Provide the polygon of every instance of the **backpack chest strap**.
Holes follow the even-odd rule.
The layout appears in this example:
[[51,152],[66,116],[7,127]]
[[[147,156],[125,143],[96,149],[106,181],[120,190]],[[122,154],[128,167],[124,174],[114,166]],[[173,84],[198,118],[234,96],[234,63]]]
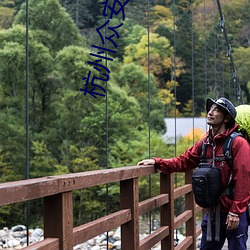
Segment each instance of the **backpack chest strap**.
[[211,161],[217,162],[226,161],[226,158],[224,157],[217,157],[213,159],[212,158],[204,159],[203,162],[205,161],[208,162],[213,162]]

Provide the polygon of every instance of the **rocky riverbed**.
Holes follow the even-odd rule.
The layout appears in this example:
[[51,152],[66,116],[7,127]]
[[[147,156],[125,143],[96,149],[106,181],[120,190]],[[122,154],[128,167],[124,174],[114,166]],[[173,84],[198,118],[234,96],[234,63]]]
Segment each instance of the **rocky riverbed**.
[[[82,244],[80,244],[74,247],[74,250],[101,250],[108,249],[117,250],[121,249],[121,237],[120,228],[113,231],[109,231],[107,237],[107,234],[102,234]],[[6,227],[0,230],[0,249],[6,249],[10,250],[21,249],[27,246],[27,228],[23,225],[18,225],[9,229]],[[44,239],[43,229],[39,228],[34,229],[29,229],[29,243],[30,245],[34,243],[38,242]],[[161,250],[160,243],[151,249],[154,250]],[[139,236],[141,239],[147,236],[147,234],[143,234]],[[179,235],[180,242],[183,238],[183,235]]]

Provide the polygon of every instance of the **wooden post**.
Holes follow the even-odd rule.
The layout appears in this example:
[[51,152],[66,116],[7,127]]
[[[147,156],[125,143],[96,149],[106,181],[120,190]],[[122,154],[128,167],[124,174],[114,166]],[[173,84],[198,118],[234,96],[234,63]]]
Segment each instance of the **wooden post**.
[[[187,249],[190,250],[196,250],[196,213],[195,208],[196,204],[194,199],[193,192],[191,192],[185,195],[185,210],[192,210],[192,216],[186,223],[186,236],[191,236],[193,237],[193,241],[192,245]],[[191,184],[191,182],[192,172],[186,172],[185,175],[185,183],[187,184]]]
[[59,242],[60,250],[73,250],[73,222],[72,199],[72,192],[64,192],[66,193],[55,194],[57,195],[49,196],[44,198],[44,238],[59,238]]
[[120,203],[121,209],[131,209],[131,212],[132,220],[122,225],[121,226],[121,249],[138,250],[139,250],[139,197],[138,178],[134,178],[134,179],[125,180],[120,182]]
[[161,226],[168,226],[169,228],[169,234],[166,238],[161,241],[161,249],[164,250],[173,250],[174,248],[174,181],[173,174],[166,175],[162,173],[160,175],[160,193],[163,194],[169,194],[169,203],[165,204],[162,206],[160,211],[161,215]]

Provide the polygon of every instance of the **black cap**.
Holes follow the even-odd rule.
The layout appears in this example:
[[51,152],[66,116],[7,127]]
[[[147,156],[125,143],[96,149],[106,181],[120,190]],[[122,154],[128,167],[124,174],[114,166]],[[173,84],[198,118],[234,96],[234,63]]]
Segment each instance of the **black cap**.
[[225,110],[231,115],[234,120],[235,120],[237,113],[237,112],[234,105],[227,99],[223,97],[221,97],[221,98],[213,100],[214,99],[208,98],[206,101],[206,105],[207,113],[208,113],[212,105],[215,104],[219,106]]

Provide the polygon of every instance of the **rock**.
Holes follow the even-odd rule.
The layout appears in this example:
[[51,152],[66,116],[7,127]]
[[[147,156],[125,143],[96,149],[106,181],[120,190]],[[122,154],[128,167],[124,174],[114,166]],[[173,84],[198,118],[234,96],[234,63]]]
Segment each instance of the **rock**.
[[39,228],[37,228],[32,232],[31,236],[34,237],[42,237],[43,235],[43,230]]
[[118,227],[113,236],[114,239],[119,240],[121,239],[121,229],[122,228]]
[[95,239],[90,239],[92,240],[89,240],[86,242],[90,245],[94,245],[95,243]]
[[112,237],[109,237],[108,240],[108,242],[113,243],[117,240]]
[[24,231],[14,231],[13,233],[13,237],[16,238],[22,238],[26,236],[23,232]]
[[95,238],[97,244],[98,243],[99,243],[106,239],[106,235],[104,234],[102,234],[100,235]]
[[97,246],[94,246],[90,249],[93,250],[100,250],[101,249],[100,246],[96,245]]
[[109,231],[108,234],[109,237],[113,236],[115,232],[113,231]]
[[14,232],[20,231],[19,232],[27,229],[26,228],[24,225],[18,225],[13,227],[10,229]]
[[89,249],[87,247],[87,243],[82,243],[84,244],[79,244],[74,247],[73,249],[76,250]]
[[99,245],[103,246],[107,246],[107,241],[105,240],[99,243],[101,244]]
[[114,241],[113,247],[114,245],[115,249],[120,250],[121,248],[121,241],[119,240],[115,242]]
[[[23,237],[20,241],[21,245],[23,245],[27,243],[27,237]],[[26,235],[25,234],[25,236],[26,236]]]
[[17,246],[21,244],[20,243],[19,241],[15,239],[12,239],[8,241],[7,242],[8,247],[12,247],[12,248]]
[[16,250],[24,248],[20,245],[19,245],[15,247]]
[[[108,240],[106,233],[101,234],[91,239],[86,242],[79,244],[72,249],[77,250],[107,250],[107,245],[109,250],[121,250],[121,229],[119,226],[116,230],[108,232]],[[7,250],[14,250],[21,249],[27,246],[27,231],[25,227],[26,226],[18,225],[11,228],[10,230],[7,228],[0,230],[0,250],[4,249]],[[29,229],[29,243],[30,245],[34,243],[38,242],[44,239],[44,232],[40,227],[35,229]],[[160,243],[159,243],[153,247],[152,250],[161,250]],[[184,236],[182,236],[178,231],[179,244],[183,240]],[[144,238],[148,236],[148,234],[140,234],[140,239]]]
[[0,230],[0,238],[2,238],[6,236],[7,235],[7,231],[5,230]]

